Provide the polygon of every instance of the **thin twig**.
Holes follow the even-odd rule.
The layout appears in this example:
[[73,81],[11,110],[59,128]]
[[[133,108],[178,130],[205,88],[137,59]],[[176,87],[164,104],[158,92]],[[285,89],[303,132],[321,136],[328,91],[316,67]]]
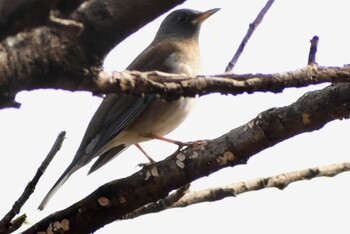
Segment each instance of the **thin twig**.
[[240,194],[251,191],[255,191],[274,187],[279,189],[283,189],[293,182],[308,180],[318,177],[332,177],[344,172],[350,171],[350,162],[344,162],[342,163],[334,164],[321,167],[310,168],[303,170],[289,172],[270,177],[257,178],[247,181],[230,184],[225,186],[195,191],[190,191],[186,190],[180,198],[170,204],[164,205],[163,200],[148,204],[125,216],[124,219],[131,219],[146,214],[159,212],[171,208],[178,208],[205,202],[217,201],[229,197],[235,197]]
[[268,0],[268,1],[261,11],[259,13],[254,21],[249,26],[249,28],[247,32],[235,54],[231,61],[228,64],[225,71],[226,73],[232,72],[233,69],[242,53],[248,41],[257,27],[262,21],[265,15],[270,8],[274,2],[274,0]]
[[6,234],[11,233],[15,231],[21,227],[25,221],[27,217],[26,214],[23,214],[21,215],[10,222],[10,224],[8,228],[5,232],[1,232],[1,234]]
[[290,184],[298,181],[309,180],[318,177],[332,177],[344,172],[350,171],[350,162],[342,162],[344,163],[333,164],[325,166],[319,167],[310,168],[303,170],[288,172],[274,176],[270,177],[258,178],[252,180],[241,182],[231,184],[226,186],[190,192],[186,193],[173,207],[184,207],[195,204],[204,202],[220,200],[227,197],[234,197],[240,194],[251,191],[255,191],[263,189],[275,187],[275,188],[282,189],[286,188]]
[[[324,176],[331,177],[350,170],[350,162],[343,162],[345,163],[334,164],[321,167],[310,168],[303,170],[289,172],[270,177],[258,178],[246,181],[230,184],[225,186],[201,190],[199,191],[188,191],[189,186],[182,192],[181,188],[166,198],[156,202],[148,204],[140,208],[125,216],[123,219],[131,219],[146,214],[159,212],[171,208],[187,207],[188,206],[204,202],[217,201],[227,197],[235,197],[240,194],[251,191],[255,191],[273,187],[280,189],[284,189],[290,184],[294,182],[311,179]],[[165,202],[170,199],[173,202]],[[182,194],[179,196],[176,194],[178,193]]]
[[25,215],[20,217],[20,219],[12,220],[15,216],[15,215],[19,213],[22,207],[34,191],[36,185],[50,163],[56,154],[60,149],[66,133],[67,132],[63,131],[57,136],[56,140],[47,156],[38,169],[35,175],[32,180],[28,183],[23,192],[16,202],[14,204],[11,209],[4,217],[0,222],[0,234],[13,232],[21,226],[25,220]]
[[318,47],[319,37],[315,35],[310,41],[310,47],[308,59],[308,65],[312,65],[313,64],[317,65],[316,58],[317,49]]

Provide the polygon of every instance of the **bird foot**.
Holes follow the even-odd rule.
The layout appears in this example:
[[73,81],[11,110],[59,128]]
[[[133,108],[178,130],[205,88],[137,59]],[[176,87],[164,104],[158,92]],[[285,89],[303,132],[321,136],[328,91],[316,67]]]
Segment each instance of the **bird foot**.
[[149,162],[145,163],[140,163],[135,166],[138,167],[142,168],[147,167],[155,163],[156,162]]
[[190,147],[195,148],[206,145],[207,143],[207,141],[205,140],[195,140],[197,141],[184,142],[180,142],[180,144],[178,144],[180,150],[181,149],[184,147]]

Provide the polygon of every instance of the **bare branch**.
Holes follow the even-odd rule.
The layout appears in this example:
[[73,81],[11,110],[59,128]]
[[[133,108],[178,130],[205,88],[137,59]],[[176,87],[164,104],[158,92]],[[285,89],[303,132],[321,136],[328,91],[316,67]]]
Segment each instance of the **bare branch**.
[[[182,96],[189,97],[197,95],[201,96],[212,93],[230,94],[235,95],[244,93],[263,92],[269,92],[278,93],[282,91],[286,88],[295,87],[301,87],[328,82],[331,83],[350,82],[350,67],[325,67],[310,66],[295,71],[267,74],[244,74],[240,75],[230,74],[225,74],[209,76],[203,75],[193,77],[184,75],[168,74],[160,72],[148,72],[144,73],[136,72],[100,72],[97,79],[79,79],[77,77],[68,81],[66,77],[62,77],[62,79],[43,84],[41,80],[32,80],[24,85],[23,90],[32,90],[38,87],[45,88],[65,89],[74,91],[79,90],[90,91],[95,94],[108,93],[116,93],[121,92],[141,96],[145,94],[156,94],[161,97],[168,100],[176,99]],[[0,97],[0,108],[6,106],[8,99]],[[11,85],[11,82],[6,85]]]
[[288,172],[270,177],[256,178],[251,180],[234,183],[228,185],[196,191],[187,191],[177,201],[171,204],[171,206],[164,204],[163,200],[148,204],[140,208],[125,216],[124,219],[131,219],[142,215],[160,212],[172,208],[186,207],[192,205],[205,202],[214,202],[229,197],[235,197],[240,194],[252,191],[256,191],[268,188],[273,188],[284,189],[290,184],[299,181],[308,180],[319,177],[332,177],[344,172],[350,171],[350,162],[346,162],[342,163],[334,164],[321,167],[310,168],[303,170]]
[[290,184],[299,181],[308,180],[319,177],[332,177],[344,172],[350,171],[350,162],[344,162],[342,163],[334,164],[321,167],[309,168],[304,170],[289,172],[270,177],[258,178],[252,180],[235,183],[225,186],[197,191],[191,191],[185,194],[178,202],[173,205],[173,208],[180,207],[184,207],[195,204],[204,202],[208,202],[217,201],[227,197],[234,197],[238,195],[246,192],[255,191],[263,189],[275,187],[275,188],[282,189],[286,188]]
[[101,93],[122,92],[136,95],[153,94],[158,94],[159,96],[169,100],[176,99],[182,96],[187,96],[204,95],[212,93],[230,94],[235,95],[244,93],[261,92],[269,92],[278,93],[289,87],[304,87],[313,84],[318,84],[328,82],[334,83],[341,82],[350,82],[350,67],[336,68],[338,67],[325,67],[309,66],[305,68],[289,72],[266,74],[245,74],[241,75],[225,74],[210,76],[201,75],[201,76],[190,77],[185,75],[168,74],[160,72],[149,72],[145,73],[135,72],[122,72],[124,73],[115,72],[109,73],[105,72],[101,72],[98,79],[95,84],[88,84],[88,86],[80,85],[81,90],[89,90],[97,94]]
[[21,216],[17,219],[12,221],[15,215],[19,213],[22,207],[29,198],[34,191],[36,185],[50,163],[56,154],[60,149],[66,134],[63,130],[58,136],[50,151],[38,169],[34,177],[27,185],[22,194],[14,204],[12,208],[4,217],[0,222],[0,234],[5,233],[10,233],[21,227],[26,218],[25,214]]
[[268,0],[268,1],[263,8],[259,13],[254,21],[249,26],[249,28],[234,56],[228,64],[225,70],[226,73],[232,72],[233,69],[236,64],[246,45],[255,30],[262,21],[265,15],[270,8],[274,2],[274,0]]
[[155,163],[128,177],[107,183],[85,198],[64,210],[55,213],[45,218],[22,234],[36,233],[40,231],[52,231],[53,224],[58,222],[60,228],[64,227],[65,233],[90,233],[112,221],[119,219],[139,208],[149,203],[165,198],[173,190],[190,183],[192,181],[215,172],[223,168],[246,163],[248,159],[257,153],[289,138],[302,133],[320,129],[328,122],[337,119],[350,118],[350,84],[344,83],[330,86],[322,90],[308,93],[290,106],[268,109],[246,124],[231,131],[224,135],[196,148],[187,148],[175,155],[169,157],[162,161]]
[[317,49],[319,40],[319,37],[318,36],[314,36],[310,41],[310,47],[308,59],[308,65],[312,65],[313,64],[317,65],[316,58]]
[[65,138],[66,133],[67,132],[63,131],[57,136],[57,138],[55,142],[47,156],[38,169],[37,173],[34,178],[33,181],[36,185],[37,182],[45,171],[47,167],[48,167],[52,160],[60,149]]
[[5,230],[4,231],[0,231],[1,234],[7,234],[12,233],[20,228],[26,220],[27,218],[26,214],[23,214],[12,220],[8,223],[8,228],[6,230],[1,227],[0,226],[1,230]]

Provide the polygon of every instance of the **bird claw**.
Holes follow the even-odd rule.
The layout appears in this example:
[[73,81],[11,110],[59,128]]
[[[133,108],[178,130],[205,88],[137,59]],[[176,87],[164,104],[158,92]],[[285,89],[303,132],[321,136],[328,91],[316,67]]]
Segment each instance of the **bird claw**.
[[203,146],[207,144],[207,141],[205,140],[195,140],[197,141],[181,142],[181,145],[179,145],[179,149],[181,149],[186,146],[187,147],[197,148],[198,147]]
[[149,162],[147,163],[140,163],[135,166],[138,167],[144,168],[150,166],[156,162]]

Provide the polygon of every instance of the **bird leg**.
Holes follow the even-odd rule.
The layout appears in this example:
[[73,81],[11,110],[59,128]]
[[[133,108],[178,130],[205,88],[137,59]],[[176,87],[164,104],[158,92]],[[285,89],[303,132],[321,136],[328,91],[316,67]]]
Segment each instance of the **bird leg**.
[[137,143],[137,144],[134,145],[146,156],[146,157],[150,162],[151,163],[155,163],[156,162],[144,149],[140,146],[141,145]]
[[[201,140],[198,141],[184,142],[171,139],[161,136],[160,136],[150,133],[151,134],[144,135],[142,136],[149,138],[156,139],[170,143],[178,145],[178,149],[171,155],[173,155],[177,154],[183,147],[195,147],[197,146],[206,144],[207,141]],[[151,164],[156,162],[138,143],[134,145],[147,157]]]
[[186,142],[179,141],[171,139],[161,136],[159,136],[151,133],[146,136],[146,137],[155,139],[163,141],[174,144],[178,145],[178,150],[176,151],[178,151],[184,147],[186,146],[190,146],[192,145],[191,142],[186,143]]
[[172,143],[178,145],[178,149],[174,152],[177,153],[184,147],[192,147],[194,148],[205,145],[207,144],[208,140],[199,140],[186,142],[178,141],[161,136],[158,136],[153,134],[149,134],[148,137],[150,137],[154,139],[156,139],[167,142]]

